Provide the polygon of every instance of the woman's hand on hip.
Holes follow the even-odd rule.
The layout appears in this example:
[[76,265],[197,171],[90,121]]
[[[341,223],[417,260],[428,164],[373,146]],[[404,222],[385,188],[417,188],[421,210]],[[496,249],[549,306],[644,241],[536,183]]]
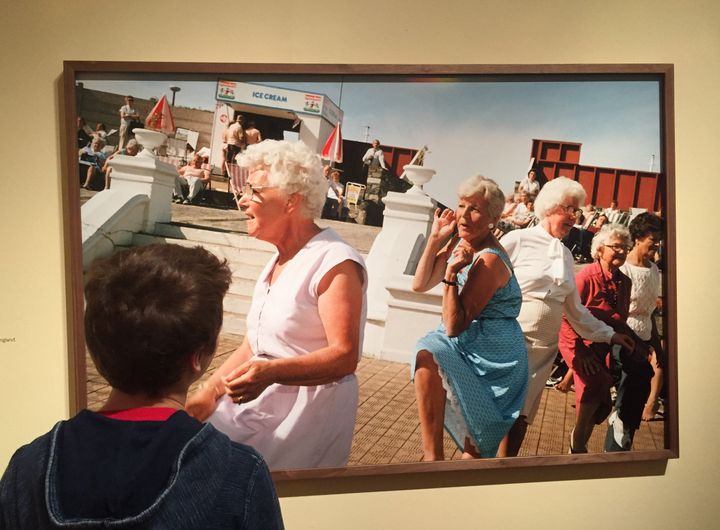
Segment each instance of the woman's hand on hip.
[[235,403],[245,403],[255,399],[269,386],[275,382],[274,379],[272,361],[264,359],[252,358],[233,370],[224,378],[226,393]]

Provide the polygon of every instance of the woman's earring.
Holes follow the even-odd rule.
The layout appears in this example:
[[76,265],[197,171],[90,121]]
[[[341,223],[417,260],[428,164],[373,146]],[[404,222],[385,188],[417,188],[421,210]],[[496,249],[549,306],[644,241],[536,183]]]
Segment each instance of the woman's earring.
[[494,229],[495,226],[494,223],[489,223],[488,227],[490,230]]

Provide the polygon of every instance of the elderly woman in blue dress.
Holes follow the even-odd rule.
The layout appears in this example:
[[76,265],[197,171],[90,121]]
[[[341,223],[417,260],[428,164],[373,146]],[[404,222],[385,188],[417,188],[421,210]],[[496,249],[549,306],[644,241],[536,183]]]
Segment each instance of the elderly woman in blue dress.
[[419,341],[411,373],[414,378],[422,435],[423,461],[443,460],[443,425],[463,452],[463,458],[494,457],[501,440],[517,419],[524,400],[527,382],[527,357],[522,332],[516,320],[521,305],[521,293],[507,255],[492,233],[504,206],[504,195],[494,181],[478,175],[460,184],[458,210],[436,210],[431,232],[413,281],[413,290],[425,291],[443,282],[442,324]]

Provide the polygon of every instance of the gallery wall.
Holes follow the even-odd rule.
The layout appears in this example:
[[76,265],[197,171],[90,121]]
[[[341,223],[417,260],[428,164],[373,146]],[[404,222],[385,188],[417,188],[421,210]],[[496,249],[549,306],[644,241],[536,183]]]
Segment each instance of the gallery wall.
[[580,468],[545,470],[501,470],[493,472],[292,482],[278,485],[288,529],[499,528],[712,528],[720,515],[716,494],[720,485],[720,425],[714,405],[720,402],[720,327],[717,323],[718,288],[715,279],[717,198],[716,193],[720,71],[720,10],[716,2],[628,1],[583,2],[567,1],[400,1],[364,4],[346,0],[235,2],[212,0],[195,3],[126,0],[116,3],[28,1],[3,3],[0,33],[3,74],[0,78],[0,161],[2,189],[0,196],[0,421],[0,469],[4,469],[13,451],[68,415],[66,290],[62,211],[61,111],[62,60],[248,62],[387,63],[674,63],[677,196],[680,435],[681,457],[662,466]]

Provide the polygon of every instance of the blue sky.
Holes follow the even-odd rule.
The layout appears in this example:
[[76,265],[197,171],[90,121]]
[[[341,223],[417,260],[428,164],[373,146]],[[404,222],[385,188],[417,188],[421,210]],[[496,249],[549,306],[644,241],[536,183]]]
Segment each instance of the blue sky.
[[[430,146],[425,165],[437,170],[437,176],[424,188],[435,198],[448,205],[455,204],[457,186],[464,178],[480,173],[496,180],[506,193],[526,173],[533,138],[582,142],[581,164],[640,170],[650,170],[651,156],[655,155],[654,171],[659,171],[660,151],[660,114],[659,83],[652,81],[537,81],[481,82],[456,79],[433,82],[305,82],[269,81],[254,77],[240,80],[326,94],[344,110],[343,138],[364,141],[368,125],[370,138],[379,138],[384,144],[415,148]],[[176,105],[212,110],[214,106],[215,81],[166,80],[162,81],[83,81],[86,87],[121,94],[132,94],[141,98],[172,96],[169,86],[176,85],[182,89],[176,96]]]

